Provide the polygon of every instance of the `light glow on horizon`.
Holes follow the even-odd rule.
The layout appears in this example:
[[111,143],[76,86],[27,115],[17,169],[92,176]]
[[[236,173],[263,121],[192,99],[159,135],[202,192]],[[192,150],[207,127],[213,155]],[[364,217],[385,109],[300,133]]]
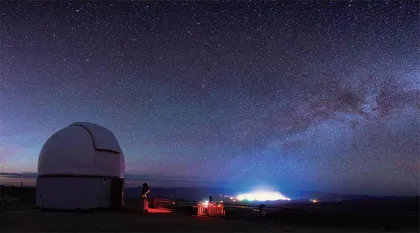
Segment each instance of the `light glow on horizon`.
[[238,195],[236,198],[240,201],[246,200],[251,201],[268,201],[287,200],[292,200],[279,192],[265,191],[255,191],[257,192],[246,193]]

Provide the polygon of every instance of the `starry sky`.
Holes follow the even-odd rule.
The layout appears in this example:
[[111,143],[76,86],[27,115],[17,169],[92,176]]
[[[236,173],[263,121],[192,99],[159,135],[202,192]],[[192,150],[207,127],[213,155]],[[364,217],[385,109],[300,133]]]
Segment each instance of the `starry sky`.
[[188,180],[191,186],[206,182],[220,186],[227,185],[268,186],[283,189],[317,190],[333,192],[387,195],[407,195],[418,194],[420,167],[420,34],[419,25],[420,7],[417,1],[291,1],[287,2],[53,2],[0,2],[1,61],[0,72],[0,172],[11,174],[36,172],[38,155],[43,144],[54,132],[76,121],[86,121],[103,125],[115,133],[125,153],[127,178],[141,176],[172,181]]

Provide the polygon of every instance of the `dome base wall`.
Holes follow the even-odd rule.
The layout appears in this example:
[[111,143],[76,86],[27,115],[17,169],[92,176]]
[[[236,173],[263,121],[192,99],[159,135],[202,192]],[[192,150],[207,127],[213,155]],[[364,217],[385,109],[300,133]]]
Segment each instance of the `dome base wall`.
[[124,179],[117,177],[89,176],[72,175],[50,175],[46,176],[40,176],[37,178],[36,197],[37,206],[47,209],[72,210],[85,210],[103,208],[121,209],[123,205],[123,199]]

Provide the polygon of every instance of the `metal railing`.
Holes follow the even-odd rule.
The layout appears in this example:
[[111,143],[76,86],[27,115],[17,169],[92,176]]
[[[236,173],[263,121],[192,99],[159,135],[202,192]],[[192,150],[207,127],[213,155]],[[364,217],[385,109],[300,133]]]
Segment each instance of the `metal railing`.
[[200,215],[226,217],[227,212],[231,212],[231,210],[243,210],[248,211],[253,213],[257,216],[265,216],[265,212],[275,212],[285,208],[279,207],[267,207],[264,205],[249,205],[240,203],[234,204],[236,203],[230,203],[216,202],[218,201],[207,203],[194,201],[181,199],[157,198],[156,203],[156,207],[163,206],[170,208],[175,208],[190,207],[197,208],[197,214]]
[[210,202],[212,203],[199,203],[196,205],[197,211],[197,215],[202,215],[216,217],[224,217],[225,215],[225,211],[223,203],[216,203]]
[[[295,208],[288,206],[281,207],[277,206],[267,206],[263,204],[259,205],[255,205],[242,203],[230,203],[218,202],[216,201],[212,203],[219,203],[223,207],[225,214],[229,212],[229,210],[247,210],[255,212],[258,216],[264,216],[268,213],[273,213],[281,211],[284,211],[296,213],[315,214],[338,215],[345,214],[343,215],[349,214],[357,216],[358,215],[364,215],[369,216],[373,215],[380,216],[392,216],[396,214],[392,213],[372,213],[360,212],[342,213],[338,212],[336,213],[330,210],[326,212],[322,210],[318,209],[309,209]],[[198,207],[202,202],[180,199],[161,198],[157,198],[157,206],[164,205],[170,207],[180,207],[187,206]],[[419,213],[405,213],[405,215],[419,215]]]

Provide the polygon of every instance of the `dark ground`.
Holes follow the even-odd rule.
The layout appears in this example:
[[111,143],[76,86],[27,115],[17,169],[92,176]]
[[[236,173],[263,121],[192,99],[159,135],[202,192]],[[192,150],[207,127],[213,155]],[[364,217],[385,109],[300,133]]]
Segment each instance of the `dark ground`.
[[[4,213],[2,221],[1,232],[262,232],[329,232],[333,233],[346,232],[384,232],[384,229],[380,228],[362,229],[364,228],[340,229],[328,227],[304,226],[262,223],[260,222],[245,222],[241,220],[228,220],[219,218],[203,217],[193,217],[174,212],[169,214],[144,214],[134,210],[123,212],[107,212],[71,213],[62,212],[40,211],[35,211]],[[387,231],[388,232],[417,232],[416,229],[406,230],[402,230]]]
[[[114,231],[118,232],[165,231],[171,232],[176,231],[235,232],[280,232],[284,231],[305,232],[419,232],[419,217],[418,212],[410,212],[419,208],[418,198],[406,198],[401,200],[364,202],[360,200],[343,204],[335,203],[319,203],[315,210],[307,207],[303,204],[297,204],[303,208],[285,208],[267,213],[267,217],[257,218],[254,209],[230,208],[226,210],[227,214],[226,219],[188,216],[192,214],[191,207],[163,206],[175,210],[170,214],[161,214],[157,213],[144,215],[136,209],[137,198],[125,198],[128,211],[120,212],[99,212],[77,213],[42,211],[37,211],[35,205],[35,188],[15,188],[5,187],[2,196],[9,195],[13,197],[19,197],[19,199],[6,204],[3,210],[1,232],[82,231]],[[378,206],[385,203],[393,208],[378,208],[384,213],[356,214],[348,212],[352,210],[374,209]],[[337,212],[341,207],[345,207],[346,211]]]

